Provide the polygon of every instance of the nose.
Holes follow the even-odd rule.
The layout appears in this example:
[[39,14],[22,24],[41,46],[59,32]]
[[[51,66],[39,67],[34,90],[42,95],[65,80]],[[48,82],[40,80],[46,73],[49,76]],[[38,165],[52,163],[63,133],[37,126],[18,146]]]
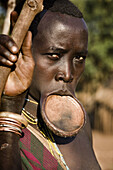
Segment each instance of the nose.
[[55,78],[57,82],[58,81],[63,81],[69,83],[67,82],[72,82],[73,81],[73,77],[71,65],[68,63],[63,63],[61,67],[60,65],[60,68],[59,68]]

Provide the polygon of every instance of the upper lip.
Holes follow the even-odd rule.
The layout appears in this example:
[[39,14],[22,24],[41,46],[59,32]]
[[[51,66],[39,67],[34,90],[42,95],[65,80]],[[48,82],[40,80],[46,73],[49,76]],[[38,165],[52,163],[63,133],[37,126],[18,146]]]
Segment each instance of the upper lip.
[[63,90],[57,90],[53,92],[50,94],[48,95],[55,95],[68,96],[74,97],[72,93],[66,89],[61,89]]

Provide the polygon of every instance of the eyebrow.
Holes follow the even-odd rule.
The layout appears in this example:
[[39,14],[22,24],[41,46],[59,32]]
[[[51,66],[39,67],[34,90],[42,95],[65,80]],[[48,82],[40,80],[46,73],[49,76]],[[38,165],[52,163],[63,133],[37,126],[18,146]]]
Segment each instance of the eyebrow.
[[78,55],[88,55],[88,50],[85,50],[83,51],[75,53]]
[[[62,48],[52,46],[52,47],[47,48],[46,51],[49,51],[51,54],[51,52],[56,53],[67,53],[68,51],[68,49],[65,49],[61,47]],[[78,52],[80,51],[76,52],[76,55],[81,55],[81,56],[85,55],[85,57],[88,53],[88,50],[83,50],[85,51],[82,51]]]
[[63,53],[67,53],[65,52],[69,51],[62,48],[55,47],[51,47],[47,49],[50,51],[52,51],[56,53],[58,52]]

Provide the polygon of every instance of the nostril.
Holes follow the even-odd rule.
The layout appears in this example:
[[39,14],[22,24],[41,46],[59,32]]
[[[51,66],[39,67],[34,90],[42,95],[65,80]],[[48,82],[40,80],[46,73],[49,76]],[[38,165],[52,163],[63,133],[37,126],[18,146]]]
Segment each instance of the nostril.
[[56,81],[61,81],[68,82],[72,82],[73,80],[73,75],[69,75],[71,76],[68,75],[68,76],[64,74],[60,72],[56,74],[58,75],[55,76]]
[[71,76],[69,82],[72,82],[73,80],[73,76]]
[[61,77],[59,77],[59,80],[63,80],[63,78]]
[[64,80],[63,78],[64,82],[66,82],[71,83],[73,80],[73,76],[71,75],[69,76],[64,76]]
[[56,74],[58,75],[55,76],[56,81],[62,80],[63,81],[65,76],[64,75],[64,74],[60,72]]

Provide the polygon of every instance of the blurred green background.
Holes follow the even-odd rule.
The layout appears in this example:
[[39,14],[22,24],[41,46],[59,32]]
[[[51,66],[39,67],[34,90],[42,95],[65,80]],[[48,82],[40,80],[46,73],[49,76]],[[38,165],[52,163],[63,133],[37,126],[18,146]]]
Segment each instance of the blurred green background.
[[[89,40],[88,55],[86,61],[86,67],[85,72],[84,72],[78,85],[76,94],[79,99],[84,106],[86,110],[89,115],[91,122],[92,128],[97,129],[106,133],[112,133],[113,131],[113,59],[112,61],[113,55],[113,4],[113,0],[71,0],[82,12],[84,16],[84,18],[87,24],[89,32]],[[3,25],[6,14],[7,8],[7,4],[8,0],[0,0],[0,33],[2,33]]]
[[86,69],[84,74],[84,78],[82,79],[84,86],[81,83],[80,89],[84,88],[86,91],[85,85],[87,86],[86,84],[90,83],[92,90],[95,91],[99,84],[104,84],[111,79],[112,79],[113,73],[113,59],[112,61],[113,55],[113,7],[113,0],[72,0],[73,3],[76,4],[83,13],[85,19],[88,26],[89,32],[89,51],[88,58],[86,64]]
[[90,117],[92,128],[97,129],[103,132],[108,133],[112,133],[113,131],[113,0],[72,0],[73,3],[79,7],[79,8],[83,13],[86,22],[88,26],[89,33],[89,37],[88,54],[86,62],[86,68],[84,73],[79,83],[77,90],[78,97],[82,102],[86,110]]

